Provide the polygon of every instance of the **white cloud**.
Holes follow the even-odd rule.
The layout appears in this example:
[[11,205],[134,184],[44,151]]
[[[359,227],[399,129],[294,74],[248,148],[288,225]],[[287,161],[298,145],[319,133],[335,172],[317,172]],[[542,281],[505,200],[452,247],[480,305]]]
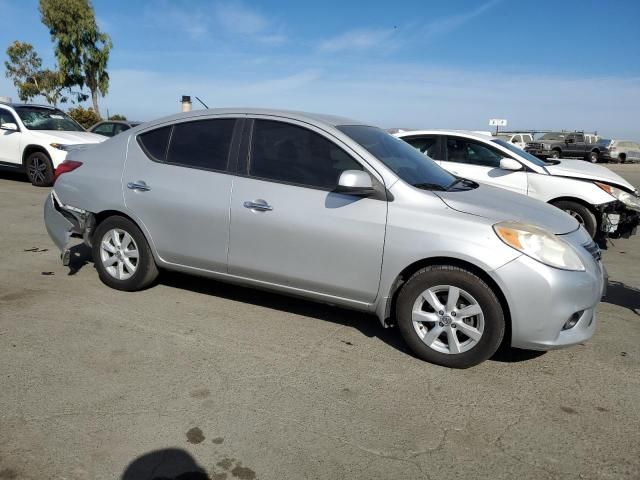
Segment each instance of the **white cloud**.
[[242,3],[235,1],[233,2],[220,2],[215,5],[214,12],[216,20],[220,26],[230,33],[249,38],[262,43],[274,45],[286,42],[286,37],[282,32],[282,28],[274,22],[274,20],[254,9],[248,7]]
[[393,29],[358,29],[349,31],[332,38],[322,41],[318,47],[319,51],[324,52],[334,52],[350,50],[364,50],[382,45],[390,39],[394,31]]
[[455,30],[459,28],[471,20],[481,15],[502,1],[503,0],[491,0],[484,3],[468,12],[434,20],[421,29],[421,38],[426,39],[445,34]]

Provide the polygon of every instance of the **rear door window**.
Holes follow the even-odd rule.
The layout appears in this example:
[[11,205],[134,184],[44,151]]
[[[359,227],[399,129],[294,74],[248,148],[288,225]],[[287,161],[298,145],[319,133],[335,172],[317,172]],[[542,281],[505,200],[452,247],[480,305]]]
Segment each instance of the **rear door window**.
[[204,120],[174,124],[165,162],[188,167],[223,171],[227,170],[230,147],[236,119],[208,119]]
[[333,190],[337,185],[341,172],[348,170],[363,170],[361,165],[333,142],[314,132],[305,128],[286,123],[268,120],[256,120],[253,129],[249,170],[250,176],[320,189]]

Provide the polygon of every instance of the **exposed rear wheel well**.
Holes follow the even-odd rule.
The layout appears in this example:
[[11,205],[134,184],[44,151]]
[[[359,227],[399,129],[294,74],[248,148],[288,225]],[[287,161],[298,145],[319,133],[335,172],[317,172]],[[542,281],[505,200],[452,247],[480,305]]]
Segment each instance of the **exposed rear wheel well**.
[[[95,224],[93,230],[95,233],[96,228],[105,220],[110,217],[115,216],[120,216],[126,218],[132,222],[140,228],[136,220],[132,218],[128,215],[122,212],[115,210],[106,210],[99,213],[95,214]],[[93,231],[92,234],[93,237]]]
[[621,162],[625,162],[626,160],[626,154],[624,153],[620,153],[618,156],[618,157]]
[[390,295],[385,314],[385,319],[391,319],[395,318],[395,311],[397,298],[403,284],[407,282],[412,275],[423,268],[436,265],[449,265],[458,267],[469,271],[483,280],[493,291],[498,298],[505,314],[505,333],[503,345],[510,345],[511,341],[511,319],[509,305],[501,289],[490,276],[481,268],[467,261],[449,257],[434,257],[420,260],[406,267],[396,278],[392,286],[392,291]]

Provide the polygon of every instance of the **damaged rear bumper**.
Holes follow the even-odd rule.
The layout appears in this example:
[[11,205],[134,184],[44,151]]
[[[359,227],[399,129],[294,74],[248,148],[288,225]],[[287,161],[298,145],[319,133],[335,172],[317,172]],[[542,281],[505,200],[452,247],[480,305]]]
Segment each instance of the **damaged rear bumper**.
[[53,189],[49,195],[48,195],[44,205],[44,220],[47,231],[52,240],[61,252],[64,265],[68,265],[70,242],[72,238],[82,238],[87,245],[91,245],[90,240],[92,231],[95,224],[95,217],[92,213],[79,208],[63,204],[58,197]]

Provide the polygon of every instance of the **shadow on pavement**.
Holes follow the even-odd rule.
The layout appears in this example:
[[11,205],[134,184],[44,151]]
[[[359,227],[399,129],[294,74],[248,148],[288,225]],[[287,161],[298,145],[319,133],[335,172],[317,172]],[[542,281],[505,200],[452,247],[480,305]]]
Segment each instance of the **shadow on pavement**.
[[14,181],[21,183],[30,183],[25,173],[20,171],[16,171],[7,169],[0,169],[0,179]]
[[206,471],[200,466],[199,466],[190,454],[182,449],[173,448],[153,451],[145,454],[137,458],[128,465],[122,475],[121,480],[138,480],[142,479],[157,480],[211,480]]
[[[375,315],[285,295],[264,290],[230,284],[203,277],[162,270],[159,283],[167,286],[267,308],[295,314],[354,328],[367,337],[377,338],[398,351],[417,358],[405,343],[400,334],[396,328],[383,328]],[[544,352],[522,350],[503,345],[490,360],[506,363],[515,363],[529,360],[542,356]],[[91,249],[82,243],[71,248],[69,275],[73,275],[91,261]]]
[[637,315],[640,315],[640,290],[638,289],[618,281],[612,281],[610,280],[608,284],[606,295],[603,302],[623,307],[628,309]]
[[225,283],[210,279],[174,272],[165,271],[161,274],[160,283],[172,287],[191,291],[267,308],[309,317],[351,327],[359,331],[367,337],[371,338],[375,337],[392,347],[404,353],[412,355],[395,328],[383,328],[378,319],[374,315],[320,303],[267,291]]

